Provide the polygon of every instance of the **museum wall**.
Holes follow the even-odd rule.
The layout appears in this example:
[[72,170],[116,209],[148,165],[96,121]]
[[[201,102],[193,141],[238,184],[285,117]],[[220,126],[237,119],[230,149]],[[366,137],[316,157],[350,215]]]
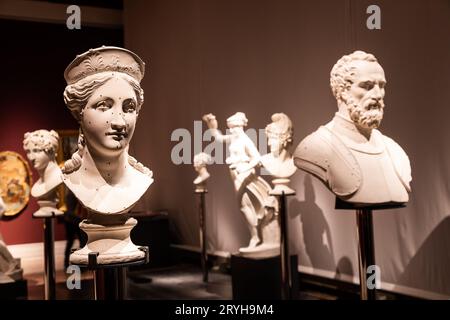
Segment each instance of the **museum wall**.
[[[63,93],[65,85],[63,74],[65,68],[76,55],[90,48],[105,44],[122,45],[123,41],[123,31],[119,29],[84,28],[76,31],[69,31],[64,24],[54,24],[6,20],[0,19],[1,41],[0,61],[2,61],[2,73],[0,103],[0,121],[1,125],[0,142],[0,151],[10,150],[19,153],[26,159],[25,153],[23,149],[23,136],[25,132],[40,129],[69,130],[78,129],[78,125],[65,106],[63,99]],[[43,242],[42,221],[37,219],[32,219],[32,213],[36,211],[38,207],[35,199],[31,198],[28,207],[20,216],[10,221],[0,221],[0,231],[7,245],[39,242]],[[55,232],[55,240],[63,240],[65,236],[64,226],[62,219],[56,223]],[[33,182],[39,178],[38,174],[32,167]]]
[[[172,149],[180,142],[171,140],[172,133],[179,128],[186,128],[192,135],[192,148],[203,132],[194,132],[194,120],[200,121],[203,114],[211,112],[216,115],[221,129],[225,129],[225,119],[237,111],[245,112],[249,120],[248,128],[262,129],[269,123],[272,112],[283,112],[290,116],[295,126],[294,147],[307,135],[330,120],[337,108],[329,87],[329,72],[339,57],[356,49],[361,49],[375,54],[385,70],[388,83],[385,100],[386,108],[381,131],[396,140],[408,154],[412,163],[413,177],[411,200],[406,208],[376,212],[374,219],[376,259],[385,289],[431,298],[435,294],[450,296],[450,200],[450,158],[448,118],[450,114],[448,106],[450,78],[449,58],[450,2],[446,0],[367,1],[363,0],[301,1],[250,0],[244,1],[198,0],[186,1],[128,1],[124,3],[125,46],[140,55],[148,63],[144,81],[145,101],[129,152],[154,171],[155,182],[140,203],[140,209],[168,209],[172,223],[172,231],[178,243],[195,246],[199,244],[197,210],[192,183],[195,175],[191,164],[174,165],[171,158]],[[334,199],[328,190],[313,178],[299,171],[291,182],[298,194],[289,201],[291,250],[299,255],[300,271],[357,282],[358,270],[355,218],[354,211],[334,211]],[[250,236],[237,204],[227,166],[215,164],[210,167],[209,192],[207,196],[207,225],[210,250],[233,252],[247,244]],[[366,29],[366,7],[377,3],[382,11],[382,30]],[[195,151],[185,156],[192,160]]]

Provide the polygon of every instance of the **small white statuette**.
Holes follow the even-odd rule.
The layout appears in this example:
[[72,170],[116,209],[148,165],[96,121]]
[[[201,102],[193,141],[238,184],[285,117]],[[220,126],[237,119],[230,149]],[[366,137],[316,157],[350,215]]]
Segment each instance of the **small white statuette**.
[[[23,275],[23,271],[20,265],[20,259],[15,259],[10,252],[7,247],[0,232],[0,284],[3,283],[14,282],[14,281],[22,279]],[[6,210],[6,206],[3,201],[2,197],[0,195],[0,221]]]
[[248,121],[244,113],[238,112],[227,119],[227,125],[229,130],[229,134],[224,135],[220,133],[215,115],[209,114],[203,116],[203,120],[206,122],[214,137],[219,141],[228,143],[229,151],[229,157],[225,160],[229,166],[230,174],[233,181],[239,204],[240,210],[245,217],[251,234],[251,238],[248,246],[238,249],[242,255],[254,257],[267,257],[279,254],[279,247],[280,231],[277,216],[278,205],[273,205],[273,201],[269,194],[271,187],[266,181],[256,174],[255,169],[260,163],[261,157],[256,147],[252,141],[243,130]]

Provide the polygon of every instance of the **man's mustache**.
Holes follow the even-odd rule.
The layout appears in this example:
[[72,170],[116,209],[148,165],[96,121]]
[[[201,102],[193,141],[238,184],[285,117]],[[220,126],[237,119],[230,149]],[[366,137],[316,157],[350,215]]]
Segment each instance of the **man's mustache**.
[[363,103],[363,109],[368,111],[371,110],[377,110],[384,109],[384,101],[382,100],[369,100]]

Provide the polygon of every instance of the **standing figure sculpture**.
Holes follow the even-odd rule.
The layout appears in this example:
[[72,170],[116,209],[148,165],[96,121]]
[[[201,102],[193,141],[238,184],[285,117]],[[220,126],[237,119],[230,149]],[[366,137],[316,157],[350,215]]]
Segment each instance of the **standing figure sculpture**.
[[144,101],[143,91],[140,84],[144,74],[144,63],[137,55],[123,48],[102,46],[79,55],[67,67],[64,74],[67,84],[64,93],[64,99],[67,106],[80,125],[78,150],[65,164],[63,170],[63,181],[89,213],[88,219],[80,223],[80,227],[88,236],[88,242],[85,247],[73,253],[70,258],[71,263],[88,264],[88,254],[92,252],[99,253],[96,263],[105,264],[142,260],[145,255],[130,239],[131,229],[137,224],[137,220],[126,215],[147,190],[153,181],[152,172],[128,154],[129,144],[132,138],[140,109]]
[[295,173],[297,169],[295,165],[291,154],[288,149],[292,145],[293,129],[292,123],[289,117],[283,113],[274,113],[271,118],[272,122],[265,129],[268,140],[268,145],[271,152],[261,157],[261,162],[264,167],[273,178],[272,183],[274,187],[270,194],[273,195],[280,195],[284,192],[287,195],[295,194],[295,191],[289,187],[290,177]]
[[57,188],[62,182],[61,171],[56,161],[56,154],[59,142],[59,137],[58,133],[52,130],[42,130],[25,133],[24,137],[23,146],[27,156],[32,165],[37,171],[40,177],[33,186],[31,190],[31,195],[37,199],[40,209],[33,214],[34,217],[50,217],[64,214],[63,212],[57,209]]
[[407,202],[409,198],[411,175],[410,163],[407,155],[397,143],[377,130],[383,117],[385,105],[384,101],[386,80],[384,70],[373,55],[360,51],[356,51],[351,54],[343,56],[334,66],[330,75],[330,83],[332,91],[337,101],[338,109],[333,119],[327,124],[305,138],[296,149],[294,156],[294,160],[297,167],[318,177],[337,197],[345,206],[364,207],[380,206],[385,207],[400,206]]
[[261,255],[270,255],[279,253],[279,225],[276,217],[277,211],[277,206],[273,206],[269,194],[271,187],[267,182],[256,174],[255,169],[260,163],[261,157],[255,145],[245,132],[244,129],[248,121],[244,113],[238,112],[227,119],[227,125],[229,129],[229,134],[222,135],[218,129],[217,121],[214,115],[210,114],[203,116],[203,119],[207,124],[213,136],[220,142],[225,142],[229,144],[229,157],[225,160],[229,167],[230,173],[237,194],[240,210],[245,217],[250,229],[251,237],[248,247],[240,248],[240,254]]

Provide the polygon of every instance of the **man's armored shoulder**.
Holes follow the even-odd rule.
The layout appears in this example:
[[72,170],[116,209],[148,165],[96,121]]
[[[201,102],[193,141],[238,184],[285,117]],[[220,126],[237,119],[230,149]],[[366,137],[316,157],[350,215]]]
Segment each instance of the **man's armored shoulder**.
[[358,163],[350,151],[339,138],[328,129],[322,126],[316,131],[304,139],[297,147],[294,154],[294,162],[297,167],[314,175],[321,179],[332,192],[338,196],[347,196],[353,194],[360,188],[362,181],[361,171]]
[[380,133],[383,137],[383,141],[396,171],[402,182],[408,191],[411,192],[410,183],[412,179],[410,160],[406,153],[401,146],[392,139]]
[[[295,151],[293,155],[295,164],[297,164],[298,160],[306,161],[323,169],[323,170],[327,170],[329,163],[330,155],[332,151],[330,144],[330,132],[322,127],[321,126],[318,130],[309,135],[300,142]],[[304,168],[298,167],[302,170]]]

